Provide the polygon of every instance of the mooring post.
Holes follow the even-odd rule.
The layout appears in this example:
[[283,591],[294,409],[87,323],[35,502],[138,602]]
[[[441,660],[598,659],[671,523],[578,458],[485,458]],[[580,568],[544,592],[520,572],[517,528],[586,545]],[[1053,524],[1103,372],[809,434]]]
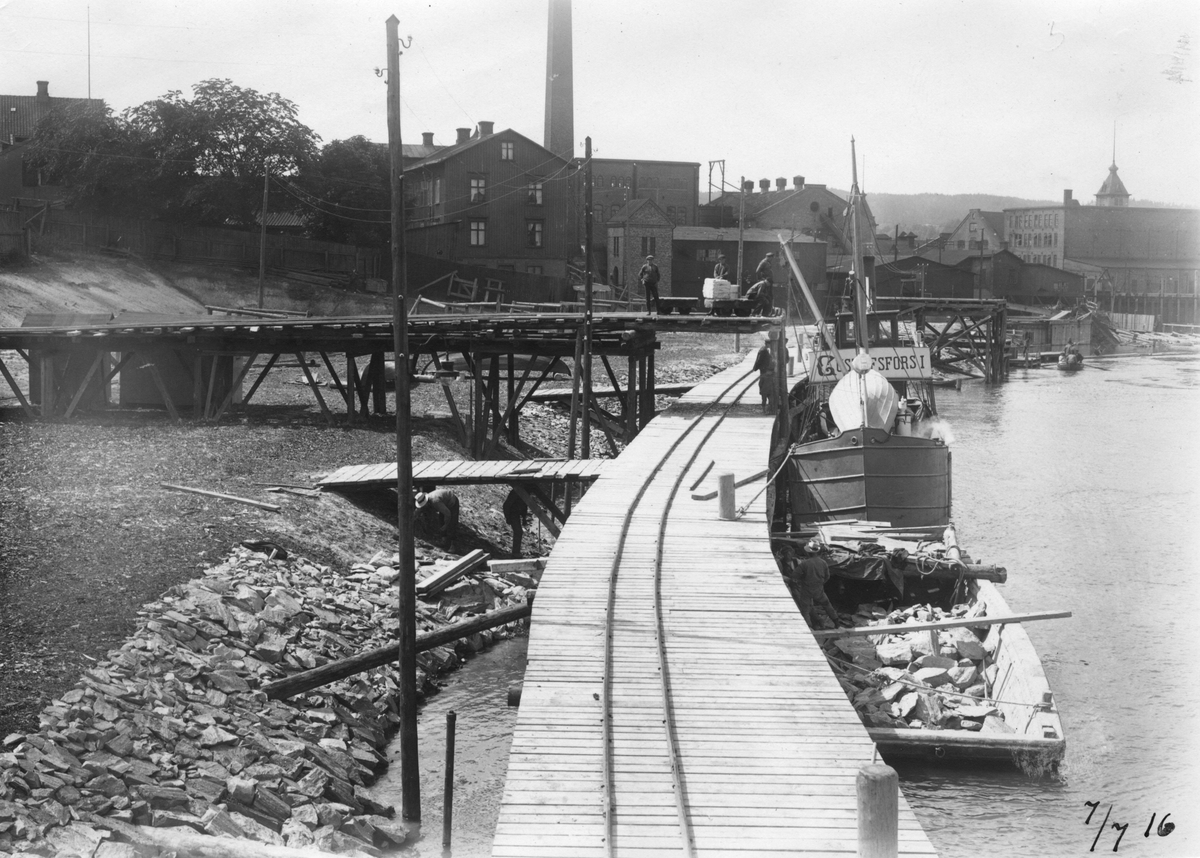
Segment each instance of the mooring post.
[[898,775],[894,769],[884,764],[870,764],[862,767],[857,774],[858,858],[896,858],[898,851]]
[[443,849],[449,849],[451,845],[452,811],[453,805],[453,791],[456,713],[451,710],[446,713],[446,742],[444,788],[443,813]]
[[736,519],[735,476],[731,471],[718,474],[718,493],[719,517],[723,520],[732,520]]

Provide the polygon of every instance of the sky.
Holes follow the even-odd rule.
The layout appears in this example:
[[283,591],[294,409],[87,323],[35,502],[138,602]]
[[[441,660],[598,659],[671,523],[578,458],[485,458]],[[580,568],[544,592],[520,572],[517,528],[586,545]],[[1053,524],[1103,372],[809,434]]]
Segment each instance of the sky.
[[[707,186],[710,161],[723,161],[725,182],[796,177],[842,189],[850,186],[850,137],[856,138],[861,188],[868,193],[976,193],[1058,201],[1068,187],[1083,203],[1093,202],[1115,154],[1120,176],[1135,200],[1200,207],[1200,3],[1193,0],[1007,0],[1003,3],[902,0],[574,0],[573,21],[575,135],[579,156],[589,135],[597,157],[698,162],[703,186]],[[89,0],[0,0],[0,94],[35,95],[37,80],[49,80],[51,96],[87,97],[90,71],[91,94],[118,111],[213,77],[288,98],[298,106],[300,119],[328,142],[357,134],[386,142],[386,85],[375,69],[386,67],[386,18],[397,15],[401,39],[413,38],[401,57],[402,136],[409,143],[431,130],[437,143],[453,143],[456,129],[488,120],[543,143],[548,0],[442,0],[418,3],[381,0]]]

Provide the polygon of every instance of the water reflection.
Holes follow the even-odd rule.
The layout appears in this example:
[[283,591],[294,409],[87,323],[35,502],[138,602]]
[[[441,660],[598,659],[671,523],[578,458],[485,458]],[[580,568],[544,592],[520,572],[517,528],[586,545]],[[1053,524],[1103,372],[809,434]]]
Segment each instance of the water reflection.
[[[505,640],[472,658],[462,669],[446,678],[444,690],[429,698],[421,710],[418,721],[422,817],[421,836],[413,846],[405,845],[402,855],[418,858],[442,857],[443,793],[447,711],[456,712],[452,849],[452,858],[484,858],[489,857],[507,770],[508,754],[518,709],[507,706],[507,689],[523,677],[527,638]],[[398,746],[389,752],[390,770],[368,792],[376,801],[399,808],[402,803]]]

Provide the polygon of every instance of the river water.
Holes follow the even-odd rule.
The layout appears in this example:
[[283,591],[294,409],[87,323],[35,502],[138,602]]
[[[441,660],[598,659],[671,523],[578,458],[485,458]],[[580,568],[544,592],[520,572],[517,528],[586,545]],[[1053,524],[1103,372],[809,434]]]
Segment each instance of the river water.
[[[1025,625],[1041,656],[1064,723],[1068,749],[1060,780],[1033,781],[1014,770],[899,766],[903,791],[941,856],[1081,856],[1091,853],[1200,857],[1200,569],[1200,357],[1130,357],[1093,363],[1072,376],[1050,369],[1014,370],[1007,384],[990,386],[970,381],[961,390],[939,389],[939,410],[953,431],[953,512],[961,544],[975,559],[1006,566],[1010,576],[1002,590],[1014,612],[1071,609],[1074,617]],[[515,712],[504,705],[508,685],[521,680],[524,642],[511,641],[473,659],[424,709],[420,727],[425,838],[414,849],[418,856],[441,854],[442,760],[447,709],[458,712],[453,856],[487,856],[499,804]],[[399,785],[387,777],[375,789],[377,799],[399,806]]]

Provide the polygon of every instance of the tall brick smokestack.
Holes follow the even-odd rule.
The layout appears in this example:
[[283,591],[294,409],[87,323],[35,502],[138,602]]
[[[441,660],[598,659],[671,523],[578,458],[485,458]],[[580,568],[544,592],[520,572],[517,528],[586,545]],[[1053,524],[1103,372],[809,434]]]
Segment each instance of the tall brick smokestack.
[[544,147],[568,160],[574,157],[573,106],[573,77],[571,7],[571,0],[549,0],[549,13]]

